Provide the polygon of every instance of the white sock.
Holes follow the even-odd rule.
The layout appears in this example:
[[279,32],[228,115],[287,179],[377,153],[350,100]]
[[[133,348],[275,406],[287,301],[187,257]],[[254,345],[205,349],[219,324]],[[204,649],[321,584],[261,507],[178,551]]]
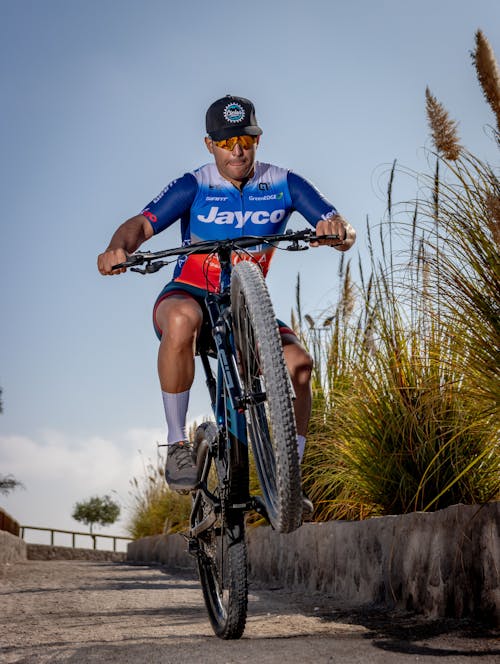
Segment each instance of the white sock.
[[162,391],[162,395],[168,431],[167,440],[168,445],[178,442],[188,440],[186,429],[186,419],[188,407],[190,390],[179,393],[169,393]]
[[297,445],[299,458],[299,462],[301,462],[304,454],[306,442],[306,437],[302,435],[297,434]]

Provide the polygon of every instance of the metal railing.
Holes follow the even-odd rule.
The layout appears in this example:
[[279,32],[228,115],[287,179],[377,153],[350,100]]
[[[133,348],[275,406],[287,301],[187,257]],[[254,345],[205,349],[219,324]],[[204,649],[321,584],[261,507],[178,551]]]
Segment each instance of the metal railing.
[[93,542],[93,550],[97,549],[97,538],[113,539],[113,551],[116,552],[116,544],[117,540],[133,541],[132,538],[125,536],[109,535],[86,532],[73,531],[50,528],[42,527],[38,527],[22,525],[20,527],[21,531],[20,535],[22,539],[25,539],[25,534],[26,530],[32,530],[50,532],[50,546],[54,546],[54,540],[55,542],[54,534],[57,533],[67,534],[72,536],[72,548],[75,548],[76,536],[83,536],[92,538]]

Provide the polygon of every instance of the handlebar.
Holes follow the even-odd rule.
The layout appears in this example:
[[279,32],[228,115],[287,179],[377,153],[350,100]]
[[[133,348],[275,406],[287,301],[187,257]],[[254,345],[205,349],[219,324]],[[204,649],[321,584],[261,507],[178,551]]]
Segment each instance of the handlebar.
[[[340,240],[340,235],[323,235],[317,236],[313,230],[306,229],[301,231],[295,231],[289,230],[284,233],[265,236],[243,236],[231,239],[203,241],[193,244],[155,252],[136,252],[128,257],[126,261],[113,266],[112,270],[123,268],[129,268],[133,271],[139,272],[143,274],[156,272],[172,261],[162,261],[163,258],[195,254],[206,254],[237,250],[265,244],[271,246],[288,240],[291,244],[283,249],[290,251],[297,251],[306,250],[310,247],[300,243],[310,243],[323,240]],[[137,266],[146,264],[144,269],[137,269]]]

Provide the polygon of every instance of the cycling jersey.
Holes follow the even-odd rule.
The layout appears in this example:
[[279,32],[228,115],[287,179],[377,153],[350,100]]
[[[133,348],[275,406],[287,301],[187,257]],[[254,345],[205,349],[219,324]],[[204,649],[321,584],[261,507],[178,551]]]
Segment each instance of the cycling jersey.
[[[283,232],[293,211],[299,211],[314,228],[318,221],[336,213],[334,206],[326,200],[311,183],[289,170],[265,163],[255,162],[253,177],[240,190],[220,175],[215,163],[207,164],[173,181],[151,202],[141,212],[150,222],[156,235],[180,219],[182,244],[187,246],[201,240],[231,239],[246,235],[264,236]],[[217,257],[199,254],[178,258],[173,277],[173,281],[212,291],[218,291],[220,267]],[[248,250],[254,260],[260,264],[265,275],[268,270],[275,248],[258,245]],[[234,254],[233,262],[249,256]]]

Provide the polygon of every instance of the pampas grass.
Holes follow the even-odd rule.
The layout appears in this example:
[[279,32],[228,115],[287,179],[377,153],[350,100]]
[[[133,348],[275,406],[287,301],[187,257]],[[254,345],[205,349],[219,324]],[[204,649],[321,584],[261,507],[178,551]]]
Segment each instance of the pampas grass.
[[495,115],[497,128],[496,135],[497,140],[500,144],[500,71],[493,50],[489,41],[481,30],[477,30],[475,37],[476,45],[474,52],[471,54],[479,82],[486,100]]
[[[459,144],[456,124],[427,88],[426,106],[432,138],[437,154],[434,172],[415,174],[420,193],[410,216],[400,215],[394,220],[393,184],[395,173],[393,165],[388,184],[388,220],[380,225],[379,246],[374,245],[370,226],[366,232],[371,261],[369,278],[359,266],[361,287],[357,287],[343,263],[339,302],[328,316],[332,332],[321,341],[328,346],[319,350],[310,328],[301,335],[325,365],[314,374],[312,419],[302,472],[307,490],[316,505],[315,520],[356,519],[376,515],[442,508],[455,503],[481,503],[500,498],[500,183],[493,169]],[[493,66],[491,51],[484,52],[484,36],[480,33],[477,66],[482,68],[482,86],[488,90],[490,104],[495,104],[498,69]],[[407,237],[408,253],[402,265],[394,264],[392,236]]]
[[461,147],[458,139],[457,122],[452,120],[444,107],[431,93],[427,86],[425,94],[426,96],[426,105],[427,115],[433,141],[437,151],[440,154],[446,159],[453,161],[457,160],[460,154]]

